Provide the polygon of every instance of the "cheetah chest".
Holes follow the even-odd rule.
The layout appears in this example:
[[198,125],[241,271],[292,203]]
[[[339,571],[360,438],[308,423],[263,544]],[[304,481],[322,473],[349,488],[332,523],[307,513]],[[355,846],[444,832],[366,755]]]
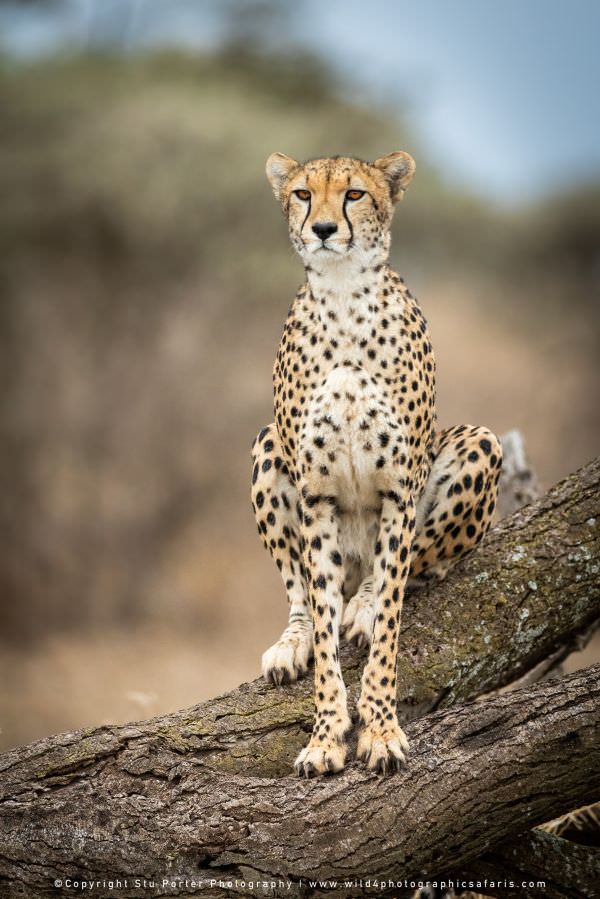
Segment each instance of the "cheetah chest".
[[303,474],[314,490],[334,496],[341,512],[354,513],[379,509],[382,483],[405,440],[402,427],[396,418],[389,395],[380,382],[359,365],[336,366],[326,376],[307,404],[300,450]]

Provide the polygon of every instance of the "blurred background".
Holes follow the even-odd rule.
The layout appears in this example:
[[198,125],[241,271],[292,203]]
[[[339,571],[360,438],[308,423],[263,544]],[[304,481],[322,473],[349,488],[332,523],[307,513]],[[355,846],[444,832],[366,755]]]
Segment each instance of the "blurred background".
[[600,279],[600,152],[598,106],[600,5],[581,0],[567,13],[559,0],[457,1],[354,0],[257,2],[162,0],[0,0],[0,656],[2,749],[58,730],[138,718],[192,704],[259,674],[260,656],[286,624],[286,603],[277,572],[257,538],[249,500],[249,447],[257,430],[272,419],[271,368],[287,308],[303,276],[264,174],[264,159],[275,149],[302,158],[338,153],[373,158],[398,148],[411,151],[418,172],[396,217],[392,260],[419,297],[430,323],[438,361],[439,423],[480,422],[500,433],[520,427],[544,488],[598,454],[598,290]]

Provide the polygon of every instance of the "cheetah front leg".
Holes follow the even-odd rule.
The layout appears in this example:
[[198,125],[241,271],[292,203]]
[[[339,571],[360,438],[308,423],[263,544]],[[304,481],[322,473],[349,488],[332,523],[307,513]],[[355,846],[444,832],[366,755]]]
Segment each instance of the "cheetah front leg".
[[378,540],[375,549],[375,617],[370,655],[363,674],[358,710],[361,728],[359,735],[357,754],[373,770],[380,773],[397,770],[405,760],[409,745],[397,719],[396,674],[398,643],[403,596],[409,570],[411,547],[415,526],[415,509],[412,497],[403,500],[394,493],[388,493],[383,500]]
[[311,617],[300,545],[300,525],[298,513],[298,495],[284,462],[276,427],[273,423],[260,432],[253,445],[252,502],[260,537],[273,558],[285,584],[289,607],[289,621],[279,640],[263,653],[262,660],[262,673],[266,680],[279,684],[292,682],[305,674],[313,651]]
[[335,512],[328,499],[305,492],[302,498],[303,532],[305,547],[305,565],[311,600],[315,662],[315,720],[310,741],[295,760],[296,773],[309,777],[313,775],[339,771],[344,767],[346,755],[346,736],[352,727],[347,708],[346,692],[339,660],[339,626],[343,599],[344,569],[338,541],[339,530]]

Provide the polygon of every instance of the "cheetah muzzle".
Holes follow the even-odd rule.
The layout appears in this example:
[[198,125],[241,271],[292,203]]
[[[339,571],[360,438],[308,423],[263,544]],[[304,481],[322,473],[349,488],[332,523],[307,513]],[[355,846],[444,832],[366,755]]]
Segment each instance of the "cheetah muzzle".
[[486,428],[464,425],[436,431],[435,402],[435,362],[426,320],[403,279],[389,267],[390,228],[395,204],[401,199],[415,171],[414,160],[405,152],[394,152],[372,163],[341,157],[299,163],[277,152],[267,160],[267,175],[287,219],[291,241],[304,263],[306,278],[290,308],[274,366],[274,422],[261,430],[253,446],[252,499],[260,536],[283,577],[289,606],[289,622],[279,641],[262,655],[263,677],[280,685],[302,677],[314,655],[316,717],[311,738],[296,760],[295,770],[306,777],[343,769],[351,724],[339,657],[339,631],[358,646],[370,644],[358,705],[358,755],[375,773],[393,772],[405,762],[409,746],[396,716],[396,671],[402,601],[408,579],[444,574],[450,565],[478,544],[491,524],[502,457],[499,439]]

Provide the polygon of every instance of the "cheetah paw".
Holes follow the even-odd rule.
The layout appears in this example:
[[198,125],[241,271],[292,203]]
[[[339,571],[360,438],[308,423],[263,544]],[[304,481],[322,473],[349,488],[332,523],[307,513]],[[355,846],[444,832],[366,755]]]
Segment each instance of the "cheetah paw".
[[364,581],[356,595],[350,600],[345,608],[342,621],[342,627],[345,639],[354,644],[358,649],[371,644],[374,619],[374,604],[371,585],[367,586]]
[[265,651],[262,657],[262,672],[265,680],[270,681],[277,685],[287,684],[295,681],[306,673],[309,661],[312,655],[312,639],[310,635],[304,636],[295,636],[291,638],[282,637],[278,642]]
[[339,772],[344,768],[346,757],[346,744],[331,738],[315,744],[311,741],[299,754],[294,765],[295,770],[298,775],[308,778],[318,775]]
[[359,735],[357,750],[357,757],[366,763],[368,768],[375,773],[385,775],[399,770],[406,761],[409,745],[406,737],[401,728],[397,725],[383,729],[379,726],[373,724],[364,726]]

